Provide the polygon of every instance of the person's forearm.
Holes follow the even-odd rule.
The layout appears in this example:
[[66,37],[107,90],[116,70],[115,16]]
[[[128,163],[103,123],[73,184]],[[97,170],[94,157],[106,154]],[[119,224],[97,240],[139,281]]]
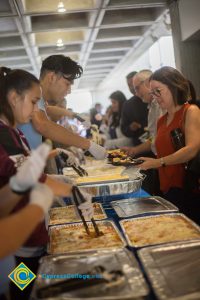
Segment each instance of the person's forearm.
[[1,242],[0,253],[0,259],[13,253],[26,241],[28,237],[33,231],[37,225],[41,222],[43,215],[43,210],[39,206],[30,204],[18,212],[13,214],[10,216],[0,220],[0,238]]
[[53,179],[48,176],[47,177],[45,183],[46,184],[50,187],[55,195],[58,196],[64,197],[65,196],[70,196],[71,194],[72,189],[72,185],[66,183]]
[[146,142],[139,145],[135,147],[134,148],[135,155],[137,155],[141,153],[151,151],[151,145],[150,141],[146,141]]
[[123,134],[127,137],[132,137],[133,133],[129,127],[129,124],[125,123],[122,123],[121,126],[121,130]]
[[55,150],[52,150],[49,152],[48,159],[51,158],[52,158],[56,157],[59,153],[57,149],[53,149]]
[[0,218],[8,215],[13,209],[17,204],[21,198],[23,196],[18,195],[14,193],[13,193],[8,184],[7,185],[0,189]]
[[61,119],[62,117],[67,116],[67,117],[72,118],[74,117],[74,113],[70,111],[67,110],[67,109],[55,106],[48,106],[50,105],[46,106],[46,110],[47,114],[51,119],[56,121]]
[[174,153],[164,157],[164,161],[166,165],[173,165],[178,164],[185,163],[189,161],[193,158],[194,158],[197,153],[199,150],[198,148],[194,148],[187,146],[186,146],[175,152]]
[[86,150],[90,147],[90,142],[89,140],[79,136],[75,134],[69,130],[47,119],[44,113],[44,112],[41,111],[33,114],[32,120],[34,128],[42,135],[45,137],[50,139],[56,142],[61,143],[67,146],[73,146]]

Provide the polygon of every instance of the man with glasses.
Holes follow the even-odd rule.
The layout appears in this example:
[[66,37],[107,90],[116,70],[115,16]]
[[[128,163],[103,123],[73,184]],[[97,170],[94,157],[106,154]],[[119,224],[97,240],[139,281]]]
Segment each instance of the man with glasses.
[[37,110],[33,114],[31,123],[19,127],[25,135],[32,149],[37,147],[42,141],[42,136],[67,146],[74,146],[88,151],[97,159],[102,159],[106,157],[106,152],[104,148],[88,140],[53,122],[48,117],[46,111],[46,105],[62,101],[71,91],[71,86],[75,79],[79,78],[83,73],[82,67],[70,58],[63,55],[53,55],[48,57],[43,61],[40,74],[40,81],[42,92],[42,97]]
[[153,93],[157,93],[161,92],[159,91],[154,91],[152,92],[150,88],[149,79],[152,74],[153,73],[149,70],[142,70],[135,75],[133,79],[133,83],[135,90],[137,96],[141,98],[143,102],[148,104],[148,127],[149,137],[146,142],[143,143],[135,147],[127,148],[125,149],[129,152],[128,153],[135,156],[144,152],[152,151],[155,155],[156,153],[155,147],[154,143],[154,140],[156,135],[157,127],[157,121],[159,117],[163,114],[163,112],[155,99],[153,98]]
[[[156,134],[157,128],[157,121],[159,117],[163,114],[163,112],[157,102],[153,97],[150,87],[149,79],[152,74],[151,70],[142,70],[135,75],[133,79],[133,84],[135,91],[136,95],[141,98],[144,103],[148,104],[148,128],[149,136],[147,140],[143,143],[134,147],[124,147],[123,149],[127,151],[128,155],[137,156],[142,154],[144,156],[155,157],[156,151],[154,142]],[[151,194],[159,194],[159,188],[158,177],[155,170],[147,170],[146,173],[147,177],[143,184],[143,188]],[[158,93],[160,91],[153,91]]]
[[129,100],[124,103],[122,112],[121,123],[121,129],[123,134],[128,137],[132,138],[133,144],[135,146],[140,144],[141,143],[139,139],[140,136],[144,133],[144,129],[147,125],[147,117],[148,113],[147,106],[135,93],[135,90],[133,84],[133,79],[137,73],[138,72],[131,72],[126,76],[128,86],[130,91],[133,95]]

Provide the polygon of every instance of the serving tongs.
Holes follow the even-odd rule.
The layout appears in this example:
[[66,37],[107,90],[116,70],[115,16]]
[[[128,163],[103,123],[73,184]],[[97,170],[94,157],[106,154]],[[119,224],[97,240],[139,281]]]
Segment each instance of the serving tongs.
[[[91,277],[86,279],[88,280],[83,280],[83,276],[82,278],[67,279],[44,287],[39,288],[36,292],[38,298],[43,298],[54,297],[59,295],[63,293],[80,290],[81,289],[90,288],[97,285],[102,284],[107,285],[104,287],[109,288],[111,288],[122,283],[124,279],[124,275],[122,271],[120,270],[106,271],[104,267],[100,266],[98,269],[98,266],[91,271],[86,273]],[[98,273],[102,276],[99,278],[95,278],[94,274],[98,274]],[[100,272],[98,272],[94,273],[95,269],[99,270],[100,268]]]
[[77,167],[73,165],[70,166],[76,171],[79,176],[83,177],[84,176],[88,176],[88,172],[83,168],[79,166]]
[[[91,235],[88,225],[83,215],[81,210],[78,207],[80,204],[86,202],[85,198],[84,197],[77,186],[74,186],[72,190],[72,192],[74,199],[75,204],[77,208],[79,214],[82,221],[87,234],[90,235]],[[100,231],[94,219],[95,218],[91,218],[92,225],[93,225],[96,237],[102,236],[102,232],[100,232]]]
[[[86,176],[88,176],[88,174],[86,170],[79,166],[76,166],[72,164],[67,164],[67,166],[72,167],[75,172],[81,177]],[[67,154],[62,152],[60,155],[63,160],[66,161],[67,161],[68,157],[68,156]]]

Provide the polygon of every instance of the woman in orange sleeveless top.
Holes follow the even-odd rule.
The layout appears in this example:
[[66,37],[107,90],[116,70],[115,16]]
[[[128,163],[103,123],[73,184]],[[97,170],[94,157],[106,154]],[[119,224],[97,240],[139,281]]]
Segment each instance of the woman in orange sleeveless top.
[[[150,78],[150,83],[152,94],[159,104],[161,108],[167,110],[166,114],[159,119],[157,126],[157,135],[155,143],[157,151],[157,159],[142,157],[140,158],[144,160],[144,163],[140,165],[141,169],[145,170],[158,167],[160,183],[160,188],[163,193],[164,197],[178,206],[180,210],[186,212],[186,206],[189,204],[185,196],[184,189],[184,181],[186,173],[184,166],[186,162],[195,157],[200,148],[200,111],[197,106],[188,104],[189,94],[189,89],[188,80],[177,70],[171,67],[162,67],[162,68],[154,72]],[[171,131],[178,128],[181,128],[185,135],[185,146],[176,151],[171,136]],[[188,204],[185,204],[186,200]]]

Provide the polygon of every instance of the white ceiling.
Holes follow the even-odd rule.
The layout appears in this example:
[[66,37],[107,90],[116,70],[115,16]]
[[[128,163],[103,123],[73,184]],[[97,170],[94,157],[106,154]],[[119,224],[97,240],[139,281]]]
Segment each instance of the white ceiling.
[[[62,1],[66,9],[66,13],[58,13],[57,8],[59,0],[0,0],[0,65],[4,65],[13,68],[23,68],[38,75],[42,59],[50,55],[60,53],[67,55],[78,62],[83,66],[84,70],[83,76],[76,82],[76,87],[94,89],[104,81],[114,71],[120,71],[122,64],[125,66],[129,62],[131,56],[133,62],[138,56],[144,52],[150,43],[143,42],[150,37],[152,43],[161,36],[170,34],[170,27],[166,0],[64,0]],[[64,45],[61,47],[56,47],[57,39],[62,39]]]

